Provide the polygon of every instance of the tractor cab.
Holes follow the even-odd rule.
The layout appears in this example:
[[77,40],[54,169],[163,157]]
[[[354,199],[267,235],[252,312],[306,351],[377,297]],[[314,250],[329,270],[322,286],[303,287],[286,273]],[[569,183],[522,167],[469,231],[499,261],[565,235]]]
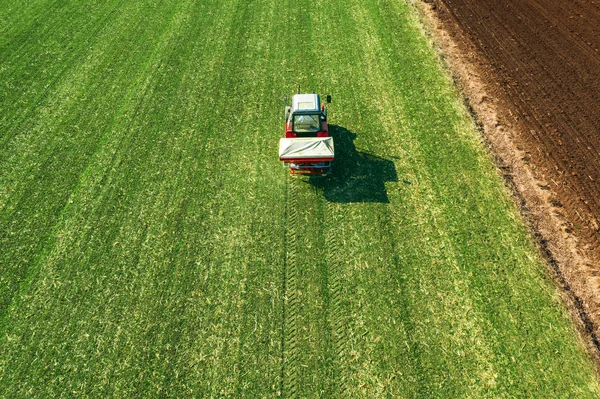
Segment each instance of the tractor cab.
[[[320,96],[316,94],[295,94],[292,99],[292,106],[286,107],[285,115],[286,125],[286,138],[317,137],[328,137],[327,112],[325,105],[321,105]],[[331,97],[327,95],[327,103],[331,102]]]

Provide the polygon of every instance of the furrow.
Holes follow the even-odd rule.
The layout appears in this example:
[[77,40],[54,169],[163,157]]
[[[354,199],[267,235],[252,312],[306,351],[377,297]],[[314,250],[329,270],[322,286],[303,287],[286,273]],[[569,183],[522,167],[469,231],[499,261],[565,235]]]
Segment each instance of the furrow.
[[282,354],[282,397],[293,398],[297,397],[298,389],[297,384],[298,376],[297,363],[298,359],[297,348],[297,317],[298,313],[297,264],[297,233],[296,228],[298,221],[297,211],[298,205],[297,194],[297,184],[296,179],[290,176],[289,179],[287,197],[287,226],[285,236],[285,255],[283,283],[284,298],[283,307],[283,326],[282,337],[283,341]]
[[345,330],[345,322],[344,312],[342,307],[343,289],[343,263],[338,250],[339,246],[335,227],[336,225],[335,208],[331,202],[327,202],[327,216],[332,219],[328,222],[329,228],[325,239],[327,255],[326,259],[329,270],[330,296],[330,321],[332,329],[332,341],[334,353],[334,357],[333,362],[335,371],[334,388],[333,392],[335,396],[340,398],[349,397],[349,393],[347,389],[347,377],[345,373],[347,369],[346,355],[347,351],[346,344],[348,342]]

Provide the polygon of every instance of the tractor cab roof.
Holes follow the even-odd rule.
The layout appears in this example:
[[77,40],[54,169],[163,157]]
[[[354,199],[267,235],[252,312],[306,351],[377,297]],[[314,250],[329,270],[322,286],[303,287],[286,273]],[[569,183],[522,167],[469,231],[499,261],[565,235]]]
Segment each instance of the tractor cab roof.
[[301,111],[317,111],[317,112],[321,110],[320,97],[316,94],[295,94],[292,99],[292,112]]

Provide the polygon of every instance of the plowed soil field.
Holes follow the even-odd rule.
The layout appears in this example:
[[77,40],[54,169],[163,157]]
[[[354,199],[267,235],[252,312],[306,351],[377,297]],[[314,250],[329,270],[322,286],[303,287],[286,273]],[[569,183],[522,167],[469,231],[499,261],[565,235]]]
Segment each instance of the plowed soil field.
[[472,40],[496,73],[495,79],[499,90],[509,98],[515,112],[515,119],[525,126],[529,134],[522,134],[520,144],[532,154],[531,161],[541,168],[562,203],[578,235],[587,239],[595,252],[599,254],[600,238],[599,229],[600,207],[600,89],[600,1],[532,0],[442,0],[451,17]]
[[580,249],[588,258],[583,270],[565,272],[574,276],[580,281],[570,281],[571,285],[582,287],[589,292],[579,293],[588,312],[596,323],[594,329],[597,333],[599,305],[597,299],[598,284],[594,282],[600,256],[600,235],[599,231],[600,209],[600,86],[600,2],[573,0],[440,0],[431,3],[445,30],[474,63],[490,95],[495,97],[500,113],[515,135],[511,138],[520,157],[531,169],[541,188],[549,192],[549,208],[564,220],[563,231],[576,237]]

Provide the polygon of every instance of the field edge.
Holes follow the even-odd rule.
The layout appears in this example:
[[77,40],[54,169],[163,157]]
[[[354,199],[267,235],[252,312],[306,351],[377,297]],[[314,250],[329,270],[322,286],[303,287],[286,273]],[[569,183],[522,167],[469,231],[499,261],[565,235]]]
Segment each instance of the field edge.
[[593,361],[596,371],[600,375],[600,341],[597,334],[599,327],[584,299],[592,293],[585,291],[586,287],[593,291],[587,275],[578,274],[578,279],[569,278],[573,270],[583,270],[593,268],[594,260],[573,234],[565,231],[567,220],[555,211],[550,193],[545,189],[547,183],[536,178],[530,166],[522,160],[526,154],[513,143],[517,128],[506,122],[505,112],[502,108],[502,101],[491,96],[488,89],[489,82],[482,78],[485,63],[459,28],[450,26],[438,16],[440,5],[438,0],[418,0],[413,2],[424,29],[424,34],[438,55],[442,66],[451,77],[467,111],[471,116],[498,174],[509,192],[516,211],[520,216],[536,249],[546,268],[548,275],[554,283],[564,305],[567,309],[584,347]]

